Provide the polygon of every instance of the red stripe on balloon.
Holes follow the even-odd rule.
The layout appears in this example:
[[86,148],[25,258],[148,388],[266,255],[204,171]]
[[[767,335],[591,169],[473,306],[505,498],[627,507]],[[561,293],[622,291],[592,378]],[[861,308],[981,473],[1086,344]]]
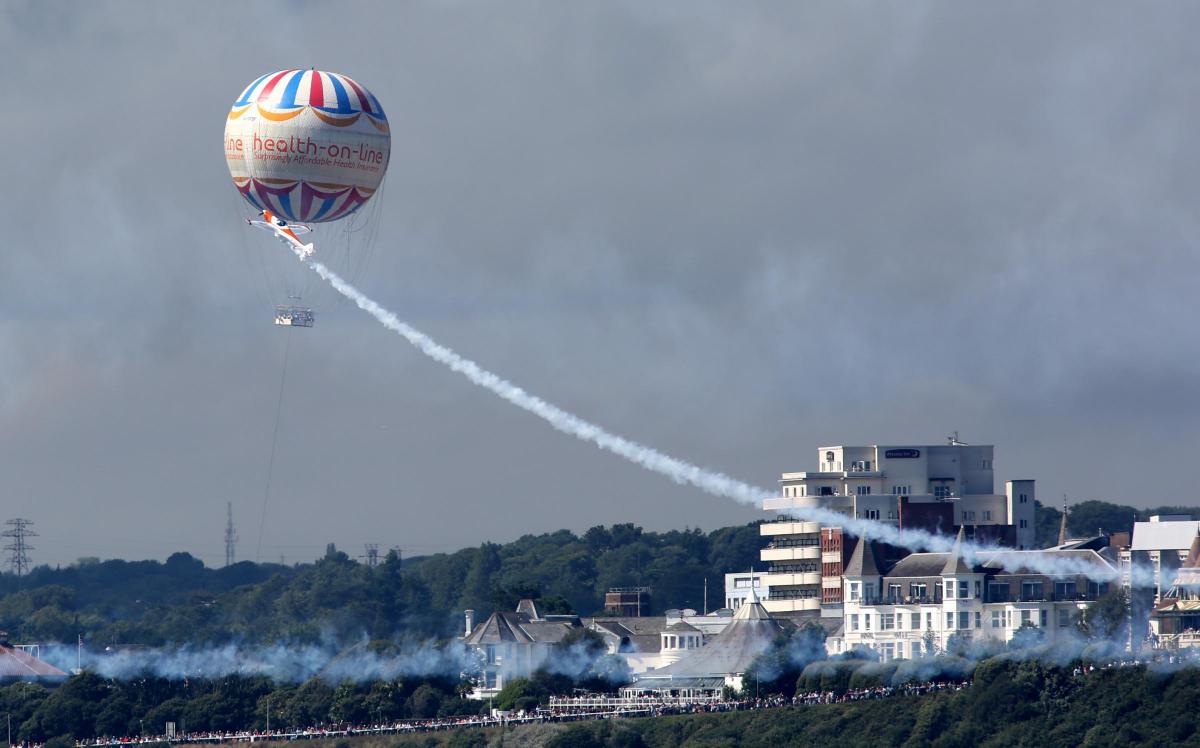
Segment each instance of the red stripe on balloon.
[[256,100],[261,101],[268,98],[275,87],[283,77],[295,71],[291,70],[286,70],[276,74],[269,82],[268,82],[259,95]]
[[309,106],[324,107],[323,81],[321,71],[311,70],[311,77],[309,97]]

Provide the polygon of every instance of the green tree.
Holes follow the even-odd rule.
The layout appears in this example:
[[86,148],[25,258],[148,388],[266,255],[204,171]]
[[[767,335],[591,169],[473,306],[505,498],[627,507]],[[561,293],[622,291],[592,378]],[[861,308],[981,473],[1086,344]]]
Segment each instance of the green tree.
[[1116,586],[1080,613],[1076,620],[1076,626],[1081,633],[1092,641],[1123,641],[1128,630],[1129,599],[1124,587]]

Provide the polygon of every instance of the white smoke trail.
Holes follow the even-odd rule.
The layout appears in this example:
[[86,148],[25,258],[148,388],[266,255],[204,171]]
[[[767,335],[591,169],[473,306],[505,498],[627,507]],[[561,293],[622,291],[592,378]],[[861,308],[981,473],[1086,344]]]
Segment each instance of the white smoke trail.
[[[680,484],[693,486],[711,494],[754,505],[776,496],[773,492],[664,454],[650,447],[611,433],[536,396],[467,359],[398,318],[320,262],[305,258],[293,248],[299,258],[336,290],[389,329],[399,334],[424,354],[516,406],[544,420],[557,430],[583,440]],[[903,529],[877,521],[858,518],[818,507],[795,507],[788,510],[804,520],[842,528],[852,535],[876,540],[914,551],[951,552],[955,546],[954,538],[915,529]],[[1009,558],[1034,572],[1057,576],[1078,575],[1101,581],[1114,581],[1118,575],[1113,569],[1085,559],[1056,557],[967,542],[961,546],[960,554],[969,561]],[[1135,568],[1135,576],[1145,576]]]

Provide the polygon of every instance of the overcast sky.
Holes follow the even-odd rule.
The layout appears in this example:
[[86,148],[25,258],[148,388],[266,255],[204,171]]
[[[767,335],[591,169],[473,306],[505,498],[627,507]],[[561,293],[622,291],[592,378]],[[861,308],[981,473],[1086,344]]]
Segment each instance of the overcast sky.
[[[0,193],[0,515],[36,521],[35,562],[67,563],[80,556],[155,558],[179,549],[220,564],[226,500],[233,503],[241,557],[254,559],[287,331],[275,327],[256,272],[263,262],[287,262],[278,243],[242,224],[220,146],[227,108],[249,82],[270,70],[313,66],[350,75],[374,91],[392,121],[393,149],[375,249],[358,280],[364,291],[422,330],[539,395],[619,433],[766,487],[783,471],[813,469],[820,444],[939,443],[954,429],[969,443],[995,443],[997,479],[1036,478],[1042,501],[1105,499],[1140,505],[1199,502],[1187,477],[1200,437],[1196,316],[1200,287],[1199,6],[1187,3],[535,3],[78,3],[10,0],[0,5],[0,127],[4,164]],[[562,435],[427,360],[352,306],[319,308],[316,328],[294,331],[261,557],[311,560],[331,541],[354,555],[369,541],[419,554],[556,529],[631,521],[656,530],[747,522],[762,513],[673,484]]]

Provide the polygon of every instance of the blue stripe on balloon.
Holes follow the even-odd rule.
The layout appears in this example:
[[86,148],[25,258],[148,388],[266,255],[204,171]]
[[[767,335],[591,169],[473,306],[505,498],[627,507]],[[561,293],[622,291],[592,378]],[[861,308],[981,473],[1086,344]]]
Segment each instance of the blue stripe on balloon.
[[307,220],[315,222],[320,221],[325,214],[331,209],[336,201],[336,197],[332,198],[327,198],[323,199],[321,208],[319,210],[313,217]]
[[324,110],[343,114],[358,111],[350,107],[347,92],[343,83],[339,80],[337,75],[331,74],[329,77],[334,87],[338,104],[337,110]]
[[250,103],[250,94],[266,79],[273,73],[267,73],[259,78],[246,88],[239,99],[234,104],[235,107],[244,105]]
[[281,209],[281,214],[285,216],[286,220],[291,221],[296,221],[290,200],[291,193],[289,192],[278,196]]
[[287,84],[278,108],[297,108],[296,99],[301,79],[304,77],[304,71],[298,71],[292,75]]

